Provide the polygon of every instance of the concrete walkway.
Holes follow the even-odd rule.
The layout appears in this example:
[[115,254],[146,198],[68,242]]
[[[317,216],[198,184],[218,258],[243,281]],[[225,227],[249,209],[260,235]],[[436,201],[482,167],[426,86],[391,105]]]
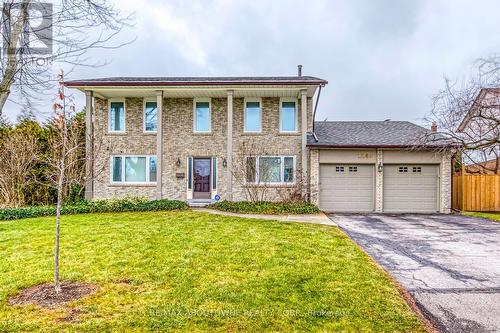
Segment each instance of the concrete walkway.
[[192,210],[194,211],[220,215],[247,218],[274,220],[284,222],[297,222],[326,225],[335,226],[337,225],[331,220],[323,213],[315,214],[293,215],[277,215],[255,214],[245,214],[228,212],[205,208],[193,208]]

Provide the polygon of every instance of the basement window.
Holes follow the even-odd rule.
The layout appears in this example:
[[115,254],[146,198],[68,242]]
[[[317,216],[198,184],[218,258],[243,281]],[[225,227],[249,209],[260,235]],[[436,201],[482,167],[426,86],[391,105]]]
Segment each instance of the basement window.
[[399,172],[402,173],[407,173],[408,171],[408,167],[406,166],[400,166],[399,168]]

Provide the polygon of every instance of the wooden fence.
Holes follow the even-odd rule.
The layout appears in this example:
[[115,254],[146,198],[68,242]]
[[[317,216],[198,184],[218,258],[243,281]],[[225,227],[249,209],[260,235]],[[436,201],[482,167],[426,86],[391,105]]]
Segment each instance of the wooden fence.
[[492,211],[500,211],[500,175],[471,175],[468,174],[464,175],[454,175],[452,179],[452,208],[462,211],[481,211],[485,212]]

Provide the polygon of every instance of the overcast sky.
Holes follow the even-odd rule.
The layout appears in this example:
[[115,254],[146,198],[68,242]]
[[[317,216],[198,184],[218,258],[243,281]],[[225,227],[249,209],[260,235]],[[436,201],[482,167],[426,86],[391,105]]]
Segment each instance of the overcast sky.
[[[219,0],[210,1],[180,0],[115,0],[123,12],[135,12],[135,27],[124,32],[122,38],[138,37],[135,42],[118,50],[102,50],[92,56],[112,60],[111,64],[101,68],[82,68],[72,73],[70,79],[111,76],[183,76],[296,75],[296,64],[304,65],[303,74],[315,76],[329,81],[321,96],[317,120],[381,120],[388,119],[413,121],[419,123],[430,108],[430,97],[442,87],[444,74],[453,78],[467,75],[474,59],[500,51],[500,1],[418,0],[272,1],[241,1]],[[10,103],[7,112],[8,118],[15,119],[18,107]],[[78,107],[83,107],[83,94],[79,93]]]

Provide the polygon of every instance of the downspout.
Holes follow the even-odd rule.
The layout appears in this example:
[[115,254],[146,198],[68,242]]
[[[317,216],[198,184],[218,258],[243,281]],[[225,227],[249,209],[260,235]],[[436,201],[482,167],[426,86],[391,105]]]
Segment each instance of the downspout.
[[320,85],[319,87],[318,94],[316,100],[314,109],[313,114],[312,131],[313,138],[314,138],[317,143],[318,141],[318,139],[315,133],[315,117],[317,110],[319,100],[321,92],[323,85]]

